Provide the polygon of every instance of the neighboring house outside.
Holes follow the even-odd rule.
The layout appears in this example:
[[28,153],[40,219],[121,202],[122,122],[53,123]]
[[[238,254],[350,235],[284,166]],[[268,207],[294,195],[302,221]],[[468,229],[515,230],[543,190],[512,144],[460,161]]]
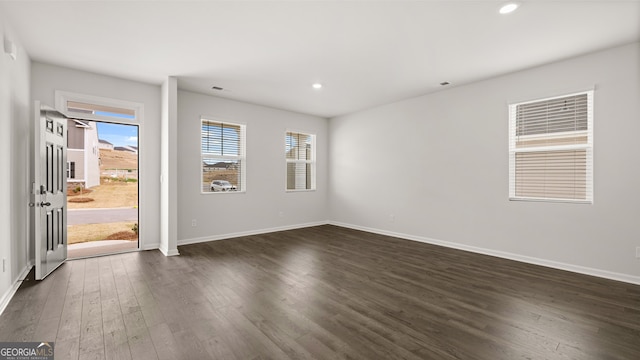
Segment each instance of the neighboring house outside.
[[99,139],[99,143],[98,145],[99,149],[114,150],[114,145],[111,143],[105,140]]
[[99,143],[97,130],[97,126],[95,122],[70,119],[68,123],[67,166],[67,183],[82,185],[86,188],[89,188],[100,185],[100,170]]
[[138,147],[136,146],[117,146],[113,148],[113,150],[120,151],[127,151],[132,152],[136,154],[138,153]]

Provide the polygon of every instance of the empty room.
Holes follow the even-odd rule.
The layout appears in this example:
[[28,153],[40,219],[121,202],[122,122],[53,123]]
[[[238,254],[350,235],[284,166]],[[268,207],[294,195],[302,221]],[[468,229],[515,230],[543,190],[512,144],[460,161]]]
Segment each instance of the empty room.
[[6,129],[0,132],[0,359],[640,359],[640,150],[640,1],[482,1],[168,1],[12,1],[0,0],[0,123]]

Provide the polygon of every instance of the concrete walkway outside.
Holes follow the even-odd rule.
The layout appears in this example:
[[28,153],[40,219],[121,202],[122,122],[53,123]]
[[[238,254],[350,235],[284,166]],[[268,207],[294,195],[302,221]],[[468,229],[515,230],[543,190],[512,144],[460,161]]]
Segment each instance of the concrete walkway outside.
[[69,209],[67,213],[68,220],[66,224],[70,225],[93,224],[132,221],[138,221],[138,208],[101,208],[99,209]]

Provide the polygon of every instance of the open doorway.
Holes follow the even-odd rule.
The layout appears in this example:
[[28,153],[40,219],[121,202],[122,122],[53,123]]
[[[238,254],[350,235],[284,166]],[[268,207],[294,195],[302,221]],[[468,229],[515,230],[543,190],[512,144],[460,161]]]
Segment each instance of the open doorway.
[[68,259],[81,258],[135,250],[139,249],[139,195],[138,126],[121,123],[68,119],[67,177],[67,203],[68,211],[67,220]]

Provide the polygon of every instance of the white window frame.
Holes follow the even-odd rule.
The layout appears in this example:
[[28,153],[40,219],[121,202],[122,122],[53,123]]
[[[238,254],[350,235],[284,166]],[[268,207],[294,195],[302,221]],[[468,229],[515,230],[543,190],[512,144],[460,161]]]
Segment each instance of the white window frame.
[[[116,99],[113,99],[90,95],[70,92],[67,91],[55,90],[55,106],[58,111],[70,118],[107,122],[115,122],[125,124],[141,125],[143,122],[144,105],[140,103]],[[69,110],[68,105],[69,102],[76,102],[123,109],[134,111],[134,117],[130,119],[118,117],[79,112]]]
[[[67,180],[75,180],[75,161],[67,161]],[[73,174],[73,177],[70,176]],[[71,169],[73,166],[73,170]]]
[[[594,89],[550,97],[514,103],[508,104],[509,116],[509,200],[516,201],[564,202],[589,204],[593,204],[593,147]],[[550,152],[564,150],[586,150],[586,199],[574,199],[539,197],[516,196],[516,154],[528,152],[539,152],[543,151]],[[522,105],[580,95],[587,94],[587,130],[582,130],[544,134],[527,135],[518,137],[516,133],[516,112],[517,106]],[[570,136],[586,136],[588,141],[584,144],[574,144],[546,146],[542,145],[533,147],[516,148],[516,143],[518,138],[527,140],[563,138]]]
[[[205,195],[214,194],[241,194],[246,193],[247,189],[246,172],[246,164],[247,152],[246,154],[247,124],[235,121],[231,121],[214,116],[202,115],[200,119],[199,135],[200,151],[201,156],[200,167],[200,178],[199,182],[201,185],[200,192]],[[240,183],[241,189],[237,189],[236,191],[215,192],[211,191],[204,191],[202,184],[204,176],[204,169],[203,165],[205,158],[205,154],[202,150],[202,126],[204,121],[219,123],[234,126],[239,126],[241,130],[239,149],[240,154],[237,156],[226,156],[210,155],[210,157],[214,157],[223,160],[236,161],[240,161]]]
[[[285,169],[285,192],[308,192],[316,190],[316,151],[316,134],[307,131],[289,130],[285,130],[285,140],[284,138],[285,147],[284,154],[286,162]],[[311,160],[301,159],[291,159],[287,158],[287,151],[286,147],[287,135],[289,133],[306,135],[311,137]],[[288,189],[288,166],[290,163],[311,164],[311,183],[309,189]]]

